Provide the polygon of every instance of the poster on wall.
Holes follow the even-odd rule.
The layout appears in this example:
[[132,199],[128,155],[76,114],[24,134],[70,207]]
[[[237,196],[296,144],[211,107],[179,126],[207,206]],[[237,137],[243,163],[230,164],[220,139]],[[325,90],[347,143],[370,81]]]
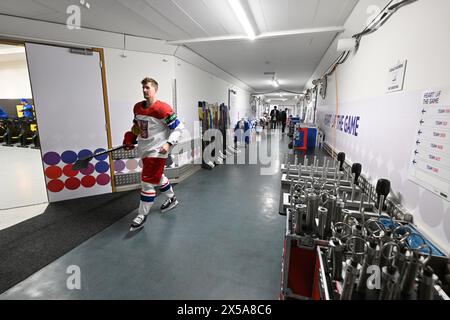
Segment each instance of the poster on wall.
[[403,90],[404,80],[406,70],[407,60],[404,60],[389,68],[386,93],[389,93]]
[[416,139],[409,170],[410,180],[420,185],[436,194],[449,202],[450,190],[450,100],[449,90],[444,90],[443,89],[425,91],[422,96],[419,121],[417,125]]

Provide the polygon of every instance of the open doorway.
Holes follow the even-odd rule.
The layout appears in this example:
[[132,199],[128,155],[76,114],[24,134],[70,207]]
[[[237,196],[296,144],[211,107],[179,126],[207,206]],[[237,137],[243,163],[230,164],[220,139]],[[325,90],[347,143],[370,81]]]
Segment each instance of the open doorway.
[[39,214],[44,212],[48,202],[48,198],[43,169],[38,126],[30,82],[24,44],[0,44],[0,182],[0,230],[5,229]]

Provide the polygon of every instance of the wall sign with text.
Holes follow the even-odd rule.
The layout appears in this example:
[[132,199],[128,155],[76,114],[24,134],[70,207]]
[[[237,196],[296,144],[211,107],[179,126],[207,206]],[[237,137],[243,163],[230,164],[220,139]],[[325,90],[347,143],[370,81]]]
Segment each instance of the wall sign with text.
[[420,119],[417,125],[417,130],[415,144],[410,165],[410,180],[420,185],[449,201],[450,193],[450,102],[448,98],[442,90],[424,91],[420,111]]
[[324,125],[331,128],[334,128],[343,132],[354,136],[358,136],[358,132],[359,126],[360,116],[339,115],[329,114],[324,115]]
[[386,92],[389,93],[403,90],[404,80],[406,70],[407,60],[405,60],[398,63],[394,66],[390,68],[389,69]]

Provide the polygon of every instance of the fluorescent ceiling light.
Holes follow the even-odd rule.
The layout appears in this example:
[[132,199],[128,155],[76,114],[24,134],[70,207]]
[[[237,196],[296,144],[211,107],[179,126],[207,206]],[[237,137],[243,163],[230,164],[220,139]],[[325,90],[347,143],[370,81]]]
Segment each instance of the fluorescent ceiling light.
[[229,3],[238,19],[240,23],[244,29],[250,40],[254,40],[256,37],[255,33],[247,16],[240,2],[240,0],[228,0]]

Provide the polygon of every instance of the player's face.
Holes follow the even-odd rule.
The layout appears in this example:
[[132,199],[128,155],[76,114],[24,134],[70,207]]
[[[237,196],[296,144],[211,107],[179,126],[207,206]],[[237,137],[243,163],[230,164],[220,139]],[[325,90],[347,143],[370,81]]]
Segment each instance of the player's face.
[[148,99],[152,100],[154,99],[156,95],[156,91],[154,87],[149,83],[143,85],[143,94],[145,99],[150,100]]

